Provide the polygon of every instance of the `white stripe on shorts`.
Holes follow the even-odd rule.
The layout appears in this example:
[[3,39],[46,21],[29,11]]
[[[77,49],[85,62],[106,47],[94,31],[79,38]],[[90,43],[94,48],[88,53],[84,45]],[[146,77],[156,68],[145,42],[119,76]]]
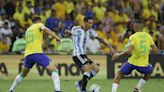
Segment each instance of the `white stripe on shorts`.
[[87,62],[81,57],[81,56],[77,55],[77,57],[83,65],[84,64]]

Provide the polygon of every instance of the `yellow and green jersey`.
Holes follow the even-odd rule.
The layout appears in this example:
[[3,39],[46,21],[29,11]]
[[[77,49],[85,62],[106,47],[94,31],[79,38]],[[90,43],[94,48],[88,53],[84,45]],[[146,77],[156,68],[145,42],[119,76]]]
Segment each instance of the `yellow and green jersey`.
[[25,52],[25,56],[36,53],[43,53],[42,47],[43,39],[43,31],[40,30],[40,27],[44,25],[41,23],[37,23],[35,24],[34,24],[27,29],[25,34],[26,44]]
[[154,44],[153,38],[147,33],[145,32],[138,32],[134,34],[129,38],[130,46],[131,44],[134,48],[134,49],[131,56],[128,60],[129,63],[135,65],[135,66],[139,66],[144,67],[148,65],[149,63],[148,64],[149,59],[149,55],[152,44],[153,46]]

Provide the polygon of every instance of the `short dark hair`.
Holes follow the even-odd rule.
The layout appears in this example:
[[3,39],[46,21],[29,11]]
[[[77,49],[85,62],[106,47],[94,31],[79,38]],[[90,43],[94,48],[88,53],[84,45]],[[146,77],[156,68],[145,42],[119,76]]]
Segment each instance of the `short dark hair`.
[[87,22],[88,20],[93,19],[93,18],[89,16],[85,16],[84,18],[84,22]]
[[6,21],[5,20],[4,25],[8,25],[8,22]]
[[42,19],[38,16],[34,16],[32,19],[33,22],[35,22],[39,20],[40,20]]

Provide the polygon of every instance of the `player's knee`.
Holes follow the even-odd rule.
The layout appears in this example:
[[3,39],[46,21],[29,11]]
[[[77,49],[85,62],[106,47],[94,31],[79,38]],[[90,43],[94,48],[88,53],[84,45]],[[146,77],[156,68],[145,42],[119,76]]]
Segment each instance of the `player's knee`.
[[116,75],[114,79],[117,81],[121,79],[123,76],[123,74],[119,71]]
[[143,77],[143,78],[146,82],[150,77],[151,74],[145,74]]
[[119,77],[123,77],[125,75],[120,71],[119,70],[118,75]]
[[86,72],[91,72],[92,71],[92,67],[91,69],[90,65],[84,65],[82,68],[83,71]]
[[95,64],[93,64],[91,65],[92,69],[93,70],[97,73],[100,71],[99,66]]
[[23,67],[23,68],[20,74],[22,77],[26,77],[30,70],[30,69]]
[[121,77],[118,75],[116,75],[114,79],[114,83],[118,83],[119,84]]
[[47,66],[47,68],[50,72],[57,71],[58,71],[57,67],[54,65],[51,65]]
[[56,67],[51,70],[53,71],[58,71],[58,69]]
[[92,72],[92,70],[93,69],[89,68],[88,67],[87,72]]

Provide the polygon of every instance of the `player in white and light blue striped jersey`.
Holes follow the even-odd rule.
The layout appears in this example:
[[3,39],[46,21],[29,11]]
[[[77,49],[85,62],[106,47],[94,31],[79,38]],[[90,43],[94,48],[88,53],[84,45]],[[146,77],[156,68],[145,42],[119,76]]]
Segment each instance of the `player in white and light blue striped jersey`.
[[98,37],[98,36],[92,27],[93,23],[93,19],[90,17],[86,17],[84,18],[84,22],[83,26],[74,26],[71,31],[72,32],[67,31],[68,34],[69,32],[72,36],[73,44],[74,42],[73,58],[74,61],[77,65],[81,69],[83,73],[83,77],[82,80],[76,82],[75,84],[77,88],[78,91],[81,92],[86,92],[86,88],[88,80],[95,76],[98,71],[99,71],[99,67],[91,60],[86,56],[86,46],[88,39],[92,38],[90,37],[96,38],[105,45],[110,48],[112,54],[113,53],[115,52],[111,45],[105,42],[102,38]]
[[85,52],[86,48],[86,44],[89,38],[90,40],[91,37],[96,38],[97,37],[97,33],[94,31],[95,30],[91,28],[86,31],[83,30],[82,27],[78,26],[74,26],[71,31],[72,35],[73,33],[72,37],[74,45],[73,56],[75,56],[79,55],[86,54],[86,50]]

